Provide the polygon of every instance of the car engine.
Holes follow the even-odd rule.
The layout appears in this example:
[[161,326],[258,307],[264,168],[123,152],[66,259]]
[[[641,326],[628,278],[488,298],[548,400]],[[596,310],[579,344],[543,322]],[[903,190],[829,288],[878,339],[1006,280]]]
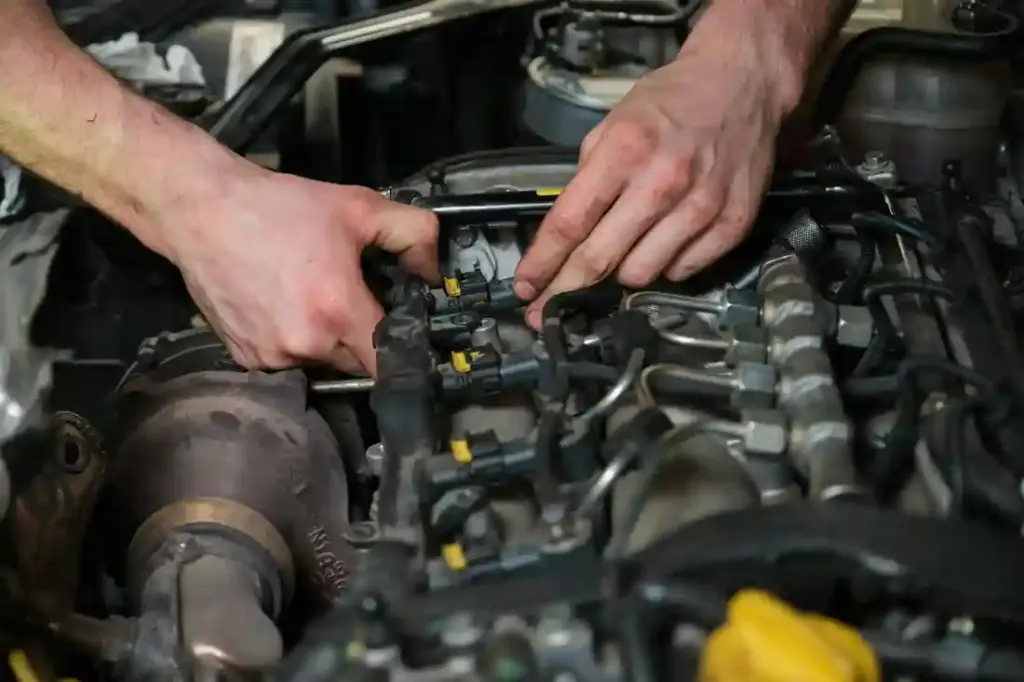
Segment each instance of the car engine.
[[[18,682],[66,679],[167,680],[265,677],[276,682],[501,680],[715,680],[746,655],[767,657],[780,680],[1020,680],[1024,666],[1024,543],[1024,335],[1024,213],[1015,8],[969,1],[943,12],[943,29],[883,25],[851,36],[823,70],[821,91],[781,158],[752,235],[733,254],[691,280],[629,291],[611,281],[551,298],[538,333],[526,324],[511,279],[541,220],[575,172],[578,143],[640,76],[673,58],[701,3],[425,0],[414,5],[346,15],[330,28],[297,27],[236,92],[183,112],[241,154],[272,148],[282,170],[333,181],[380,185],[386,197],[430,209],[439,217],[444,280],[437,286],[411,276],[384,254],[366,253],[365,275],[388,312],[375,332],[379,375],[353,378],[322,366],[253,373],[239,368],[196,310],[173,269],[88,209],[36,187],[19,215],[0,223],[0,272],[8,292],[0,333],[0,507],[3,511],[0,596],[10,667]],[[348,97],[379,120],[355,120],[337,104]],[[450,45],[481,31],[497,36],[490,46]],[[449,108],[435,119],[422,108],[441,93]]]

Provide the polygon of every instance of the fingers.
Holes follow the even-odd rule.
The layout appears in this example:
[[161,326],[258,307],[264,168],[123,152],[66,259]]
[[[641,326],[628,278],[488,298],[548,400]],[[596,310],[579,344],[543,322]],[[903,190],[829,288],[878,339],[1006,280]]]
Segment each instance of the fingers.
[[432,282],[437,282],[440,278],[438,258],[438,220],[432,212],[388,201],[375,195],[369,221],[364,221],[368,229],[364,236],[366,244],[372,244],[396,255],[408,270]]
[[686,246],[706,229],[715,219],[724,205],[724,194],[712,183],[707,183],[688,193],[684,199],[649,231],[624,260],[619,270],[619,279],[627,286],[637,288],[646,286],[669,266]]
[[351,351],[344,347],[339,345],[330,356],[329,360],[329,364],[338,369],[349,374],[358,375],[369,375],[370,373]]
[[[440,270],[438,260],[438,220],[432,212],[385,200],[374,192],[367,190],[360,198],[360,205],[347,207],[353,216],[353,224],[362,228],[359,247],[374,245],[396,255],[408,270],[432,282],[440,281]],[[376,353],[373,343],[373,332],[383,316],[383,310],[364,283],[357,260],[347,265],[338,264],[347,274],[347,283],[337,289],[345,294],[344,304],[326,307],[341,316],[329,321],[335,331],[331,347],[318,354],[318,357],[345,371],[376,376]]]
[[339,340],[343,349],[333,348],[325,359],[344,371],[352,371],[352,358],[356,361],[363,371],[359,372],[357,367],[355,373],[363,373],[376,377],[376,353],[373,343],[373,333],[383,316],[383,310],[361,280],[352,283],[347,290],[349,296],[347,314],[339,328]]
[[667,270],[666,275],[669,280],[677,282],[683,281],[720,258],[737,245],[742,237],[742,232],[722,221],[717,221],[684,248],[683,253],[677,257]]
[[641,178],[627,186],[624,192],[581,245],[574,250],[563,267],[542,294],[535,300],[528,313],[531,324],[536,324],[542,307],[549,297],[558,293],[587,286],[596,282],[615,271],[630,250],[656,222],[676,205],[689,188],[694,170],[693,163],[695,156],[688,154],[675,154],[657,157],[648,164]]
[[544,220],[533,243],[522,260],[516,274],[516,295],[525,300],[531,300],[547,288],[568,258],[586,238],[625,188],[631,174],[654,146],[656,140],[646,128],[621,124],[613,128],[609,126],[601,139],[601,144],[588,151],[585,162]]
[[774,162],[774,148],[770,147],[752,157],[748,166],[734,180],[730,188],[723,208],[704,234],[692,241],[674,260],[667,270],[667,277],[674,281],[682,281],[719,259],[738,244],[746,235],[752,224],[770,180],[771,169]]
[[753,219],[756,203],[750,200],[749,184],[733,187],[723,209],[703,233],[693,239],[671,263],[665,263],[668,267],[666,274],[671,281],[683,281],[719,259],[737,245],[747,233]]

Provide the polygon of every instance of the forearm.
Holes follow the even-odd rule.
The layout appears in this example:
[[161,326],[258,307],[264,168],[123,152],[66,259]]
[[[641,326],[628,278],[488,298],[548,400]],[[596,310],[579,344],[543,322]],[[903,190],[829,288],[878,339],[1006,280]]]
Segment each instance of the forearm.
[[777,87],[781,107],[787,114],[797,107],[807,81],[808,74],[825,45],[834,39],[857,4],[857,0],[711,0],[707,10],[698,22],[688,43],[708,47],[727,45],[729,50],[737,50],[735,41],[744,41],[756,47],[753,58],[758,59],[761,67],[767,68]]
[[219,173],[238,164],[240,160],[195,127],[126,89],[89,57],[70,42],[56,26],[43,0],[3,0],[0,4],[0,150],[30,170],[77,195],[132,231],[139,239],[158,252],[172,256],[159,228],[169,211],[183,208],[215,190],[212,186]]

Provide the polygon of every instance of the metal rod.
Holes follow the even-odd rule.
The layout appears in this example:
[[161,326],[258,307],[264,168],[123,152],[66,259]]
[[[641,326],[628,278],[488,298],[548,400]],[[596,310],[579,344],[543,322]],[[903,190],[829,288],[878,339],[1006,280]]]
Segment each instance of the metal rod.
[[649,291],[643,291],[632,294],[625,299],[624,308],[628,310],[639,308],[667,308],[671,310],[680,310],[692,312],[701,312],[715,314],[721,313],[724,307],[721,302],[683,295]]
[[727,339],[707,337],[697,337],[685,334],[671,332],[666,330],[661,330],[659,335],[666,341],[679,347],[693,349],[726,352],[730,349],[730,343]]
[[362,393],[371,391],[375,384],[375,380],[371,378],[356,378],[354,379],[315,381],[310,384],[310,389],[312,393],[320,395],[350,394],[355,393]]

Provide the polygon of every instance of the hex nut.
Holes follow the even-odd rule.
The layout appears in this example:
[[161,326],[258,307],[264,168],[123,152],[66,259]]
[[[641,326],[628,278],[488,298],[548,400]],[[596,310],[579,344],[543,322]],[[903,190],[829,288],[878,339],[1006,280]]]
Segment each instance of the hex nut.
[[741,411],[741,418],[743,425],[745,452],[749,455],[776,456],[783,455],[788,449],[789,432],[787,420],[784,413],[778,410],[750,409]]
[[743,326],[733,329],[728,336],[730,344],[725,356],[725,361],[731,365],[746,363],[764,364],[767,360],[767,353],[769,337],[766,328],[750,326]]
[[733,406],[739,409],[756,408],[769,408],[774,405],[778,378],[776,370],[771,365],[744,362],[737,364],[734,376],[734,385],[731,400]]
[[836,342],[841,346],[860,349],[867,348],[872,340],[874,332],[874,322],[871,314],[867,307],[842,305],[838,307],[838,319],[836,329]]
[[722,328],[733,329],[747,326],[751,327],[757,326],[760,321],[761,316],[759,295],[754,291],[733,289],[727,289],[723,298],[721,312],[719,316],[719,323]]

